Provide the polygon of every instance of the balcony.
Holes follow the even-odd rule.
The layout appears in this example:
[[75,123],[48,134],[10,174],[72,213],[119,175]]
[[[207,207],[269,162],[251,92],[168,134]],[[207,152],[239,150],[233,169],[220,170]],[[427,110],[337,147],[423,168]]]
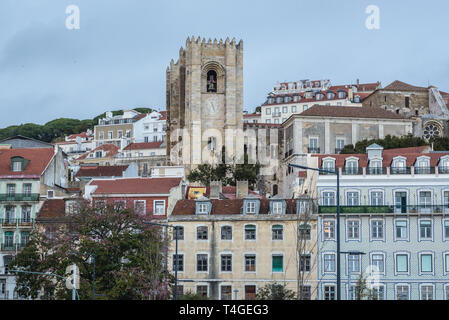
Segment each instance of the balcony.
[[[449,213],[449,203],[444,205],[393,205],[371,206],[367,205],[353,206],[340,206],[340,213],[345,214],[380,214],[393,213],[397,214],[406,213],[434,214],[443,213]],[[337,214],[337,206],[319,206],[318,211],[321,214]]]
[[371,175],[383,175],[387,173],[387,169],[384,167],[368,167],[366,171],[366,174]]
[[362,174],[363,172],[363,168],[347,167],[345,167],[342,173],[344,174],[342,175],[355,175]]
[[319,154],[320,152],[320,148],[316,147],[308,147],[308,153],[315,154]]
[[16,249],[16,244],[15,244],[11,242],[6,242],[8,243],[2,243],[1,246],[1,251],[15,251]]
[[393,174],[411,174],[411,167],[391,167],[390,173]]
[[17,218],[19,227],[32,227],[34,223],[34,219],[26,218],[20,218],[22,219],[18,219]]
[[0,201],[39,201],[39,193],[10,193],[8,194],[0,194]]
[[435,174],[435,167],[415,167],[414,169],[414,173],[417,174]]
[[17,223],[17,219],[13,218],[8,218],[4,219],[0,219],[1,225],[1,226],[5,228],[10,227],[16,227]]
[[0,219],[0,223],[2,227],[7,228],[9,227],[14,228],[17,226],[22,227],[32,227],[34,223],[34,219],[26,218],[18,218],[20,219],[12,218],[9,218],[5,219]]

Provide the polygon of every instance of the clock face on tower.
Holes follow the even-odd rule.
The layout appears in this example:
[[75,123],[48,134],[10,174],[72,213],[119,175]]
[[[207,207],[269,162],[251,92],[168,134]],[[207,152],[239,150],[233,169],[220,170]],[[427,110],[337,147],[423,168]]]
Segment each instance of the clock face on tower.
[[206,104],[207,112],[211,115],[216,115],[219,109],[218,103],[218,99],[215,97],[211,97],[207,99]]

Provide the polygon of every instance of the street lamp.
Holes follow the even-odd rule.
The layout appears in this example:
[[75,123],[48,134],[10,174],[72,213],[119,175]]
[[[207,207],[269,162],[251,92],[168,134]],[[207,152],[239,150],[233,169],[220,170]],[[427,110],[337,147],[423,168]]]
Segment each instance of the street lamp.
[[178,249],[178,228],[177,226],[173,226],[166,224],[162,224],[145,221],[142,222],[145,224],[152,225],[170,228],[173,228],[175,233],[175,240],[176,244],[175,255],[176,256],[175,261],[175,288],[174,293],[173,300],[177,300],[178,298]]
[[289,167],[293,167],[307,170],[311,170],[329,174],[335,174],[337,178],[337,218],[336,216],[337,222],[337,230],[336,234],[337,240],[336,238],[337,246],[337,300],[341,300],[341,277],[340,254],[340,177],[339,170],[325,169],[315,168],[294,164],[288,164]]
[[[366,254],[365,252],[357,251],[343,251],[339,253],[343,254],[361,256]],[[350,268],[348,268],[348,296],[350,291],[352,293],[351,288],[351,281],[352,269]],[[352,294],[349,296],[351,299]],[[360,265],[360,269],[362,269],[361,267]]]

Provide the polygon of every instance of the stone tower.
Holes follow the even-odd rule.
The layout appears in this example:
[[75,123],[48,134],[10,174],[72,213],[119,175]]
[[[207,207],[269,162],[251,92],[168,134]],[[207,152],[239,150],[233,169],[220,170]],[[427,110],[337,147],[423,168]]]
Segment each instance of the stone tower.
[[[229,145],[225,141],[225,130],[230,129],[243,129],[243,42],[241,41],[237,44],[235,39],[214,41],[191,37],[186,40],[185,49],[181,47],[177,63],[172,60],[166,72],[167,139],[167,154],[170,162],[184,165],[190,169],[203,162],[207,153],[216,154],[221,153],[220,145]],[[182,144],[182,139],[189,139],[191,148],[187,150]],[[188,136],[181,136],[180,131],[175,129],[184,129],[188,132]],[[236,144],[236,135],[232,135],[233,144]]]

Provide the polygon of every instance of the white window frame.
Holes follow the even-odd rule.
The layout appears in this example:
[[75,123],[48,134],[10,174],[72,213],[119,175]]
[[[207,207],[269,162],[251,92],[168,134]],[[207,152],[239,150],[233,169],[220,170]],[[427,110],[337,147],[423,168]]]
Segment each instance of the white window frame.
[[[166,201],[164,200],[154,200],[153,203],[153,214],[156,215],[165,215],[166,213]],[[161,202],[163,203],[162,212],[163,213],[156,212],[157,206],[156,207],[157,202]]]
[[136,204],[139,202],[143,203],[144,204],[143,209],[143,213],[137,213],[139,214],[146,215],[146,200],[134,200],[134,205],[133,207],[136,212],[137,212],[136,208]]
[[[394,252],[394,274],[397,275],[409,275],[410,273],[410,253],[408,252],[398,251],[400,252]],[[407,271],[398,271],[397,258],[397,256],[406,256],[407,266]]]

